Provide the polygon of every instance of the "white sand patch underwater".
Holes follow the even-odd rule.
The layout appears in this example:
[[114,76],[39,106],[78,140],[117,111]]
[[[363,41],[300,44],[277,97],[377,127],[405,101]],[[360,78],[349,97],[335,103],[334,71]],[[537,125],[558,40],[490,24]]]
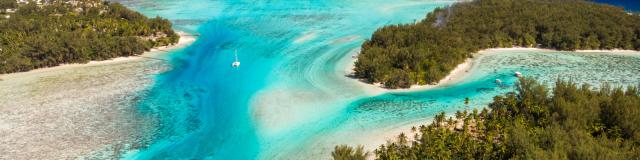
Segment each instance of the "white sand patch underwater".
[[317,31],[309,31],[302,33],[302,35],[294,40],[294,43],[300,43],[308,41],[313,39],[317,37]]

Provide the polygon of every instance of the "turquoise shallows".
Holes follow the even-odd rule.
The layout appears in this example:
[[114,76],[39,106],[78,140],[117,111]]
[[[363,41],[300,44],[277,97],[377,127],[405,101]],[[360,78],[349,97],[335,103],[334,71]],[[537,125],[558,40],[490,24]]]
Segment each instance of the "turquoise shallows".
[[[423,1],[409,0],[387,1],[380,0],[344,1],[331,0],[313,1],[227,1],[193,0],[178,1],[168,0],[130,0],[121,2],[149,16],[159,15],[173,21],[177,29],[200,35],[197,41],[189,47],[170,55],[173,69],[156,77],[156,84],[149,92],[141,93],[142,97],[138,106],[141,115],[155,120],[160,126],[159,130],[148,131],[154,138],[148,140],[150,147],[126,155],[125,159],[328,159],[334,145],[345,143],[352,144],[375,144],[384,143],[384,134],[397,135],[389,131],[409,125],[423,123],[437,113],[443,111],[450,113],[456,110],[478,108],[487,104],[493,96],[512,91],[515,80],[511,73],[518,71],[530,76],[536,76],[547,82],[560,78],[586,82],[598,83],[604,81],[621,85],[637,84],[639,79],[640,59],[636,56],[581,54],[566,52],[512,51],[508,54],[493,53],[481,56],[476,68],[468,78],[457,84],[421,92],[385,94],[375,96],[366,92],[359,83],[346,77],[345,67],[362,42],[378,28],[385,25],[415,22],[436,7],[449,5],[453,1]],[[238,50],[238,57],[242,64],[239,68],[230,67],[234,57],[233,50]],[[465,96],[472,99],[471,105],[463,105]],[[495,79],[502,79],[505,86],[496,86]]]

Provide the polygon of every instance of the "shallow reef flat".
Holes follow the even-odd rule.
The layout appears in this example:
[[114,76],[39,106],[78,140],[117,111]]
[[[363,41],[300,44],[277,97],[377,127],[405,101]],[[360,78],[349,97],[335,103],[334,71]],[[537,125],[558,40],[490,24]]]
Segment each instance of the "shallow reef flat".
[[81,157],[110,158],[123,149],[139,147],[145,140],[144,131],[152,130],[153,126],[152,121],[136,113],[135,104],[138,99],[138,94],[143,93],[146,88],[153,83],[153,75],[167,69],[169,65],[163,61],[139,59],[131,61],[74,67],[60,67],[46,70],[6,75],[1,75],[0,88],[0,130],[0,148],[1,154],[0,159],[73,159]]
[[484,65],[479,66],[476,74],[487,76],[496,75],[512,74],[517,71],[521,72],[526,76],[533,77],[544,83],[552,84],[558,79],[574,82],[580,84],[588,84],[598,88],[605,84],[615,87],[622,87],[640,84],[640,52],[634,51],[588,51],[570,52],[543,50],[499,50],[490,52],[481,59],[479,63]]

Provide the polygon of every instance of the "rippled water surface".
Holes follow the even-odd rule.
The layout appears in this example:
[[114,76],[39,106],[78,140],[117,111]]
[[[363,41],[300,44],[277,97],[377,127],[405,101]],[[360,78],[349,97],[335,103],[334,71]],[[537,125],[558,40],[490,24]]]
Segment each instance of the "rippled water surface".
[[[489,102],[493,96],[511,91],[515,79],[511,74],[515,71],[521,71],[526,75],[538,77],[546,83],[560,78],[592,83],[608,82],[621,85],[638,84],[640,59],[636,56],[572,53],[568,52],[504,51],[509,53],[492,53],[481,56],[468,78],[457,84],[421,92],[374,95],[361,87],[360,83],[346,77],[345,67],[362,42],[379,27],[390,24],[412,23],[436,7],[449,5],[451,1],[420,1],[412,0],[390,1],[375,0],[359,1],[231,1],[190,0],[180,1],[160,0],[156,1],[130,0],[121,2],[149,16],[158,15],[169,19],[175,23],[175,28],[199,35],[198,40],[186,50],[171,55],[173,70],[157,76],[157,82],[149,92],[144,93],[138,108],[143,116],[153,117],[158,125],[158,130],[148,131],[152,138],[147,140],[149,146],[141,150],[129,152],[127,159],[299,159],[304,156],[313,159],[328,159],[333,146],[343,143],[376,145],[385,141],[379,134],[410,124],[424,122],[440,111],[451,112],[461,109],[479,108]],[[238,56],[242,64],[240,68],[231,68],[234,50],[238,50]],[[504,80],[504,86],[497,86],[493,81],[498,78]],[[472,99],[471,105],[464,105],[463,101],[467,97]]]

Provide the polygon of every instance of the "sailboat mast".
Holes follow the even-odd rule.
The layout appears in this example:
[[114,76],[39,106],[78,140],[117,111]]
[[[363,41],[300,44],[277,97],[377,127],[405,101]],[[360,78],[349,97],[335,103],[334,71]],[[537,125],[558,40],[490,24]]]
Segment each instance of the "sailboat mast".
[[235,62],[238,62],[237,51],[236,49],[234,53],[235,57]]
[[237,55],[237,51],[236,49],[234,53],[235,59],[235,60],[232,64],[233,67],[235,68],[240,66],[240,61],[239,63]]

